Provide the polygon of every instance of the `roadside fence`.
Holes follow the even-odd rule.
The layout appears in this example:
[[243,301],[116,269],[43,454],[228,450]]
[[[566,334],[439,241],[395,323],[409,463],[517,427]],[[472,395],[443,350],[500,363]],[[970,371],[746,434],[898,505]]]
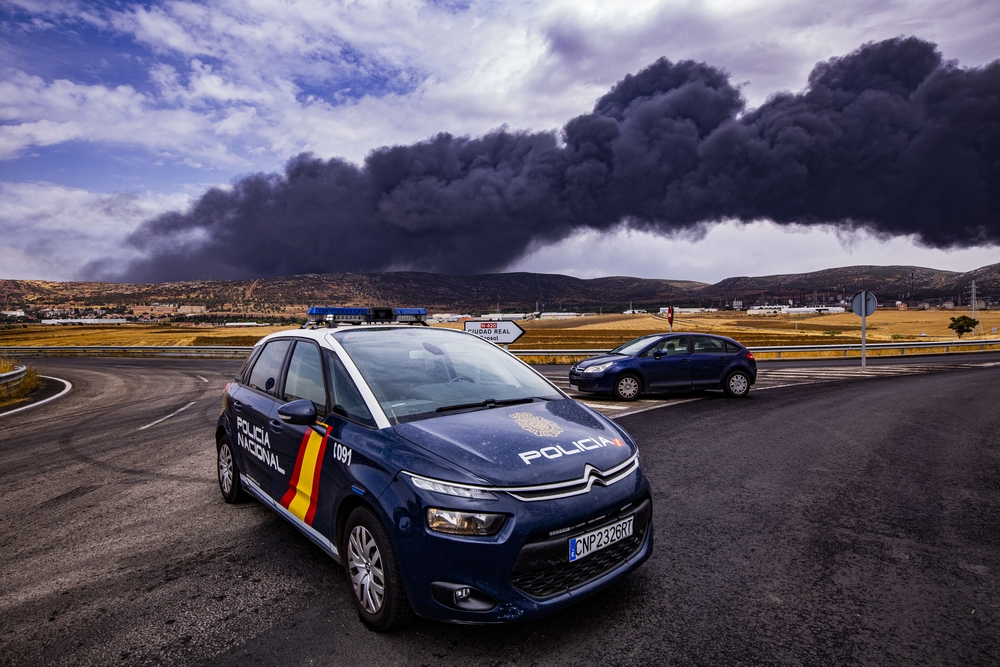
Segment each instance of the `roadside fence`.
[[[15,347],[0,347],[0,355],[15,357],[123,357],[246,359],[253,348],[242,346],[19,346]],[[867,351],[874,356],[889,354],[934,354],[994,350],[1000,350],[1000,339],[971,340],[867,343]],[[859,344],[848,344],[749,347],[750,351],[759,359],[801,357],[847,356],[859,356],[862,348]],[[607,349],[551,349],[547,350],[511,349],[510,353],[534,363],[565,363],[609,352]],[[3,380],[9,373],[0,377],[0,384]]]
[[16,365],[14,370],[6,373],[0,373],[0,389],[6,390],[18,386],[24,378],[27,371],[27,367],[23,365]]

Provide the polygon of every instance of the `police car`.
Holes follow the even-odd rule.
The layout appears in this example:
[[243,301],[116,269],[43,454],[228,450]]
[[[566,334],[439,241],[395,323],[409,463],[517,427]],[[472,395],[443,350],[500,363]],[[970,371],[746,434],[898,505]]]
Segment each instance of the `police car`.
[[312,308],[312,327],[273,334],[260,340],[235,381],[227,386],[216,433],[219,484],[225,501],[233,504],[249,494],[278,513],[345,568],[361,620],[374,631],[392,630],[413,615],[445,621],[491,623],[531,619],[553,612],[613,584],[650,557],[653,545],[650,486],[642,473],[637,445],[620,426],[570,398],[534,370],[500,348],[465,332],[419,326],[426,317],[422,309]]

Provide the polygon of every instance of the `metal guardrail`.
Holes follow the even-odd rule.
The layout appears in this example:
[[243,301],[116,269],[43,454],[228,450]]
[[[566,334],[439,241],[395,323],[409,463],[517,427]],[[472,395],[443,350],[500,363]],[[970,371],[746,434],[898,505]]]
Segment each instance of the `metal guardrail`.
[[20,346],[16,347],[0,347],[0,354],[19,357],[46,357],[69,356],[98,357],[156,357],[241,359],[247,357],[253,348],[239,346]]
[[[866,345],[867,350],[899,350],[900,355],[904,355],[909,350],[944,348],[946,353],[950,353],[952,348],[973,348],[977,347],[981,350],[985,350],[987,346],[1000,346],[1000,339],[993,339],[989,340],[971,340],[898,342],[894,343],[870,343]],[[781,358],[781,353],[795,353],[825,351],[843,351],[844,356],[848,356],[848,352],[861,352],[862,345],[857,344],[792,346],[765,346],[748,348],[754,353],[777,353],[777,358]]]
[[[1000,347],[1000,339],[981,340],[919,341],[885,343],[868,343],[866,347],[868,351],[881,350],[899,350],[900,355],[905,355],[907,350],[936,349],[944,348],[945,353],[951,353],[952,348],[978,348],[983,351],[989,346]],[[861,343],[855,344],[806,345],[788,346],[761,346],[748,348],[753,354],[776,354],[779,359],[783,353],[836,352],[843,352],[843,356],[848,356],[848,352],[861,352]],[[611,351],[606,349],[529,350],[517,349],[509,351],[516,356],[568,357],[600,355]]]
[[[253,347],[221,346],[20,346],[16,347],[0,347],[0,354],[19,357],[73,356],[96,357],[112,356],[135,357],[154,357],[243,359],[248,356]],[[913,350],[943,348],[947,354],[954,349],[1000,347],[1000,339],[979,340],[923,341],[866,344],[867,350],[898,350],[901,355]],[[861,353],[861,344],[847,344],[749,347],[750,351],[756,354],[776,354],[779,359],[783,353],[842,352],[845,357],[851,352]],[[552,349],[546,350],[514,349],[509,351],[518,357],[584,357],[607,353],[608,349]]]
[[0,388],[7,389],[18,386],[24,378],[27,371],[27,367],[23,365],[16,365],[14,370],[9,372],[0,374]]

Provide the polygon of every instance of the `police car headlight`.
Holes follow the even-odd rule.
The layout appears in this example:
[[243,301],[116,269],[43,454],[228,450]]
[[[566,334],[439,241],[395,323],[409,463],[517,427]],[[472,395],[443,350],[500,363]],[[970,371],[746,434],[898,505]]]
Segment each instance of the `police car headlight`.
[[496,496],[490,492],[481,488],[456,484],[410,475],[410,479],[416,488],[452,496],[481,500],[495,500]]
[[611,366],[615,362],[608,362],[602,364],[591,366],[581,371],[586,374],[593,374],[600,373],[604,371]]
[[427,508],[427,525],[433,531],[451,534],[469,536],[488,536],[497,533],[506,521],[506,516],[502,514],[454,511],[435,508]]

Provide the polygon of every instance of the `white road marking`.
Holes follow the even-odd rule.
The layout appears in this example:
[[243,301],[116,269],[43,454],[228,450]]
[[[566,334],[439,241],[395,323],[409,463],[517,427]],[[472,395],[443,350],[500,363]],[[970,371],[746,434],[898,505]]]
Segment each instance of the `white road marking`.
[[144,430],[160,423],[176,415],[190,407],[196,404],[193,401],[171,413],[159,419],[144,426],[139,428],[138,430]]
[[198,375],[195,376],[199,378],[199,379],[206,383],[208,383],[208,380],[202,376]]
[[48,376],[38,376],[44,378],[58,381],[63,383],[65,387],[62,391],[55,395],[41,401],[8,411],[0,413],[0,417],[17,413],[40,406],[55,400],[67,394],[72,388],[72,384],[68,381],[60,378]]

